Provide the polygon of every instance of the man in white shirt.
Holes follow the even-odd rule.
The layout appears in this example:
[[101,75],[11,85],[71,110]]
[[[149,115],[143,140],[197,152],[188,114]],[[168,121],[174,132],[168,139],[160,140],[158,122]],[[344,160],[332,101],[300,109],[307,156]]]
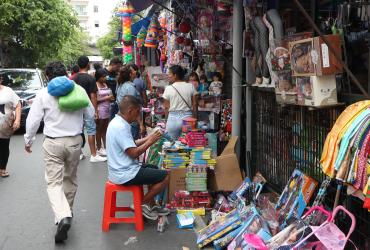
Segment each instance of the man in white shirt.
[[[48,92],[46,87],[37,94],[29,112],[26,122],[25,150],[31,154],[31,147],[35,139],[35,136],[42,120],[44,121],[44,134],[46,137],[43,143],[43,147],[45,166],[45,177],[47,184],[47,191],[50,202],[55,215],[55,223],[58,225],[55,237],[55,242],[60,243],[67,239],[67,233],[71,225],[73,201],[77,190],[77,180],[76,176],[82,142],[81,136],[84,117],[90,119],[94,117],[95,111],[91,102],[87,108],[72,112],[61,111],[58,106],[58,98],[51,96]],[[67,75],[65,66],[60,62],[52,62],[47,65],[45,71],[46,75],[50,82],[57,77]],[[71,81],[66,78],[62,78],[67,81]]]

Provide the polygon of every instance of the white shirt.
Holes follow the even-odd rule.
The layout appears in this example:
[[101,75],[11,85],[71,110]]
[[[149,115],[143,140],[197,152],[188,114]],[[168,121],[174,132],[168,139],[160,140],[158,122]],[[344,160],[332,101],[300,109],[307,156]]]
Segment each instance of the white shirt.
[[88,107],[74,112],[61,111],[58,106],[58,98],[52,96],[47,92],[47,88],[43,88],[36,96],[33,102],[26,121],[26,133],[24,136],[26,145],[31,145],[35,139],[35,136],[42,120],[44,121],[44,129],[43,133],[47,136],[56,138],[60,137],[75,136],[82,133],[83,125],[83,119],[93,119],[95,111],[91,101]]
[[[169,101],[170,102],[170,106],[169,111],[191,111],[191,110],[188,106],[192,107],[192,98],[196,93],[196,91],[194,87],[191,83],[181,82],[176,82],[171,85],[167,86],[163,94],[163,98]],[[186,104],[184,101],[181,97],[181,96],[186,100]],[[178,91],[182,95],[180,96],[178,93]],[[175,89],[176,87],[177,91]]]
[[116,115],[114,119],[110,122],[107,130],[106,139],[107,145],[106,145],[108,164],[108,177],[110,181],[116,184],[122,184],[134,179],[140,169],[139,161],[130,157],[126,152],[127,149],[132,148],[136,148],[137,146],[135,143],[131,133],[131,128],[130,124],[119,115]]

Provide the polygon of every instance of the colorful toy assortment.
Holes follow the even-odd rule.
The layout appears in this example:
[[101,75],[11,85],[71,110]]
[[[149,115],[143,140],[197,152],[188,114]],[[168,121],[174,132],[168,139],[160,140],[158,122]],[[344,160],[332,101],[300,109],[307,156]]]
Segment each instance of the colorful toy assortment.
[[132,38],[131,29],[132,15],[134,12],[134,10],[129,0],[124,0],[122,3],[121,7],[118,8],[118,11],[117,16],[121,16],[122,26],[122,40],[123,48],[122,46],[123,59],[124,63],[129,63],[133,61],[132,44],[131,42]]

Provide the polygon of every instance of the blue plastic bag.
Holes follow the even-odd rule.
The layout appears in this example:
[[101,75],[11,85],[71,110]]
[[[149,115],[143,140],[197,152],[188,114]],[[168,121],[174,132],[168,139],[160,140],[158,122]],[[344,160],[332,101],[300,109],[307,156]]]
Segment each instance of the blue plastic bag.
[[53,79],[48,83],[48,88],[47,86],[48,92],[49,94],[55,97],[59,97],[64,96],[70,93],[74,88],[74,83],[73,81],[68,79],[66,76],[61,76]]

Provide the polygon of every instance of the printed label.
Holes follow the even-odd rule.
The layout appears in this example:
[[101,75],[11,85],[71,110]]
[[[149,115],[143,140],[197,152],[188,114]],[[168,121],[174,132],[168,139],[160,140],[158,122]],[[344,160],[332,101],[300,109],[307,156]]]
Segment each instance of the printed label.
[[329,57],[329,53],[328,46],[324,43],[325,44],[321,44],[322,56],[323,68],[327,68],[330,67]]

